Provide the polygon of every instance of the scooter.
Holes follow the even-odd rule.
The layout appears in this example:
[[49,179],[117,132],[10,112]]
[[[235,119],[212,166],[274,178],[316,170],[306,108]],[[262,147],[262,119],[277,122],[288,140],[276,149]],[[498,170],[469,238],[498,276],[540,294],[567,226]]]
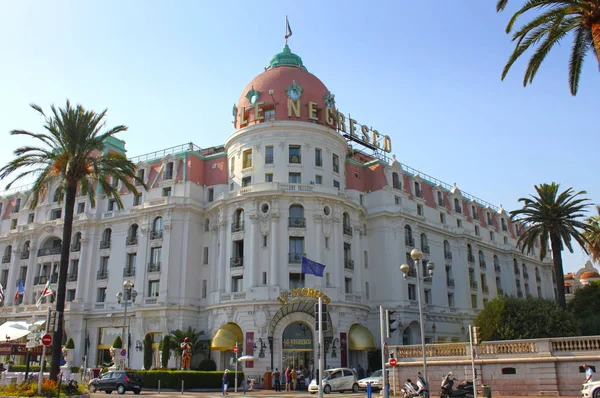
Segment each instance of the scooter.
[[419,372],[417,383],[418,384],[414,384],[409,378],[407,381],[403,389],[400,390],[404,398],[411,398],[420,397],[429,398],[429,393],[427,384]]
[[463,384],[457,385],[456,391],[454,388],[453,390],[454,382],[457,379],[453,377],[453,373],[449,372],[443,379],[441,385],[441,389],[440,398],[474,398],[473,382],[465,381]]

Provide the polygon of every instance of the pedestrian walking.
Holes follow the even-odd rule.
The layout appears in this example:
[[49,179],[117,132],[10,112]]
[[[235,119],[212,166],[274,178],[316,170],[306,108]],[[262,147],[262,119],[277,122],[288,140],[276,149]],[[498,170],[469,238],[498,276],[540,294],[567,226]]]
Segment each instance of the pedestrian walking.
[[291,391],[291,366],[288,366],[288,367],[285,372],[286,384],[286,390],[284,391]]
[[223,394],[221,395],[228,395],[228,391],[227,393],[228,387],[229,377],[229,373],[228,369],[225,369],[222,380],[223,386]]
[[298,374],[295,368],[292,368],[291,373],[291,378],[293,390],[295,391],[297,388]]
[[363,369],[359,363],[357,371],[359,380],[365,378],[365,372],[364,367]]
[[274,381],[274,388],[276,392],[281,392],[281,374],[278,369],[277,367],[273,373],[272,372],[272,377]]
[[590,383],[594,381],[593,373],[594,373],[592,369],[586,364],[584,364],[583,367],[585,371],[586,378],[584,382],[584,384],[586,383]]

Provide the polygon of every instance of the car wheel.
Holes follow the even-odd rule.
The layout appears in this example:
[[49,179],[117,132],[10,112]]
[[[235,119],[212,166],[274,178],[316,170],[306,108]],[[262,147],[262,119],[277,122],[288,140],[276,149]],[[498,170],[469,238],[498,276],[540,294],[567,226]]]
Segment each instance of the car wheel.
[[359,388],[358,384],[354,384],[352,388],[353,393],[357,393],[359,392]]
[[120,384],[122,385],[118,385],[117,390],[118,394],[122,395],[125,394],[126,390],[124,386],[124,385]]
[[598,389],[596,389],[593,393],[593,398],[600,398],[600,388]]
[[141,393],[141,389],[135,389],[133,390],[134,394],[139,395]]
[[97,390],[97,386],[92,384],[89,388],[92,393],[95,393]]
[[106,395],[107,394],[111,394],[112,392],[112,390],[105,390]]
[[313,395],[317,393],[315,392],[309,392]]
[[331,392],[331,386],[329,385],[325,385],[323,389],[324,393],[326,394],[330,394]]

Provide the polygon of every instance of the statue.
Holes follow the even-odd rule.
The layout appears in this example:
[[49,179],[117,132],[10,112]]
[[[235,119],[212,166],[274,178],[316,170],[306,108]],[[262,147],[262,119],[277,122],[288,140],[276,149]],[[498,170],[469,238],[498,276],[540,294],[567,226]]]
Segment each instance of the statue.
[[180,344],[180,347],[182,351],[182,355],[181,368],[183,370],[190,370],[192,351],[192,343],[189,342],[189,338],[185,337],[184,341]]

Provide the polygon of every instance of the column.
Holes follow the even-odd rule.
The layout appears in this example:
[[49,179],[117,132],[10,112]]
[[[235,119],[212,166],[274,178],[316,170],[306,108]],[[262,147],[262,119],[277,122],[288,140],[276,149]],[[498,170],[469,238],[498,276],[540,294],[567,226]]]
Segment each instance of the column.
[[279,214],[272,214],[271,219],[271,234],[270,238],[271,250],[271,256],[269,284],[272,285],[280,285],[279,268],[280,264],[279,251],[279,246],[281,242],[279,234]]
[[95,280],[95,276],[91,275],[91,261],[86,261],[85,257],[88,253],[87,247],[88,239],[82,237],[80,243],[79,262],[77,272],[77,278],[75,298],[75,302],[84,302],[84,290],[89,292],[88,287],[84,286],[85,281],[90,281]]
[[[5,305],[15,305],[14,298],[16,291],[17,291],[16,282],[19,277],[20,273],[20,261],[14,258],[15,254],[11,253],[11,260],[9,263],[9,270],[7,282],[7,286],[5,288]],[[30,244],[30,262],[32,258],[35,258],[36,251],[35,246],[35,242],[32,241]]]
[[218,286],[218,266],[221,256],[217,249],[219,249],[218,242],[218,236],[219,230],[218,225],[216,226],[211,225],[210,229],[211,239],[210,254],[212,254],[212,258],[209,257],[210,264],[207,285],[208,290],[207,295],[217,290]]
[[250,215],[249,217],[251,225],[250,232],[249,240],[245,246],[249,248],[248,258],[244,260],[244,280],[247,276],[248,285],[244,283],[244,290],[246,290],[246,287],[252,287],[256,285],[257,246],[260,245],[258,235],[259,235],[258,226],[258,217],[255,215]]
[[331,275],[334,281],[338,281],[333,286],[337,285],[338,291],[344,294],[344,275],[343,252],[343,232],[341,226],[341,218],[333,218],[332,237],[332,251],[333,255],[332,268],[333,271]]
[[358,294],[363,291],[362,271],[363,265],[363,259],[361,258],[360,231],[362,230],[360,224],[356,224],[353,228],[352,247],[351,255],[354,262],[353,281],[353,294]]
[[227,222],[226,218],[219,219],[219,248],[218,271],[217,277],[218,281],[218,289],[221,293],[225,291],[225,285],[226,257],[226,249],[227,241],[226,243],[227,235]]
[[[324,244],[324,240],[322,226],[322,216],[316,214],[314,217],[315,255],[315,260],[323,265],[323,257],[322,253]],[[321,277],[316,277],[316,287],[321,290],[323,290],[325,283],[325,276]],[[325,269],[327,270],[327,266]]]

